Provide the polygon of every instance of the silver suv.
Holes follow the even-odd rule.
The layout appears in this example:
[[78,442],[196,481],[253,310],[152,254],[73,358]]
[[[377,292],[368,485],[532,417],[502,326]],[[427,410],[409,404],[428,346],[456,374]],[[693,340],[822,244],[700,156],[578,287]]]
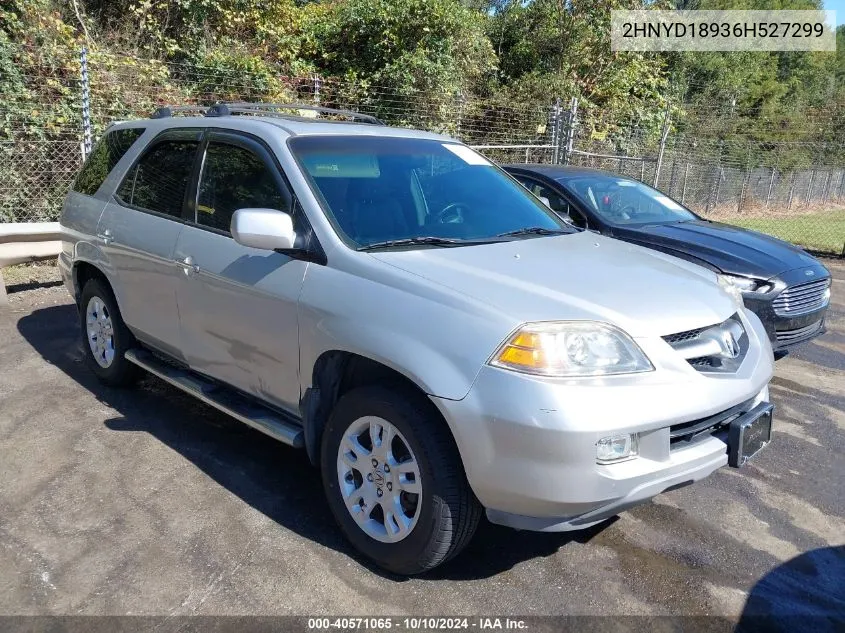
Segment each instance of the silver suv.
[[149,119],[111,125],[85,164],[65,204],[61,222],[66,236],[59,268],[80,309],[84,346],[92,369],[107,385],[130,385],[143,369],[281,442],[304,448],[321,473],[330,509],[351,544],[382,567],[402,575],[423,572],[454,556],[468,543],[481,517],[519,529],[550,531],[584,529],[671,488],[690,484],[729,463],[738,467],[770,440],[772,418],[767,386],[773,371],[772,349],[759,319],[744,308],[735,287],[702,267],[570,226],[496,166],[463,144],[436,134],[387,127],[367,115],[319,109],[321,119],[300,116],[307,106],[219,105],[194,114],[164,108]]

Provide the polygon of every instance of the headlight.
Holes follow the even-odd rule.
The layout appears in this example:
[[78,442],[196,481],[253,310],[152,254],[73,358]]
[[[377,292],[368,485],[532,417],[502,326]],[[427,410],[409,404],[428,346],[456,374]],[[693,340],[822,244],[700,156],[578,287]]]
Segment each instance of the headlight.
[[566,377],[599,376],[652,371],[653,367],[642,351],[630,337],[616,327],[604,323],[585,321],[534,322],[523,326],[500,347],[490,360],[491,365],[524,373],[547,376]]
[[751,293],[765,293],[769,291],[773,288],[772,284],[768,282],[751,278],[723,274],[719,276],[719,282],[724,286],[732,286],[738,289],[740,294]]

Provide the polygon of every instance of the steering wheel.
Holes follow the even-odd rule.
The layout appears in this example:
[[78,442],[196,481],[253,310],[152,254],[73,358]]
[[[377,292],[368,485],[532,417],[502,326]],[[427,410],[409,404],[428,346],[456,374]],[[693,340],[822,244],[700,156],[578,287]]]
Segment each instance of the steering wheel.
[[619,216],[626,220],[630,220],[636,213],[636,209],[633,206],[629,205],[621,208],[618,212]]
[[435,222],[441,224],[458,224],[464,222],[464,211],[468,211],[469,208],[467,204],[463,202],[454,202],[445,206],[445,207],[435,214]]

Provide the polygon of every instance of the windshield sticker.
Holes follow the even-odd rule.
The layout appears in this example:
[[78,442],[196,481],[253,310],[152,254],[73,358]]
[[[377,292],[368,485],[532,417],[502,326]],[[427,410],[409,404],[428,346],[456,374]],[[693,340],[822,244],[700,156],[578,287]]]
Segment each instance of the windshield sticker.
[[670,209],[677,210],[683,210],[683,207],[681,206],[673,200],[665,196],[656,196],[655,200]]
[[485,158],[468,147],[463,145],[443,143],[442,146],[464,161],[466,163],[470,165],[478,165],[491,166],[491,163]]

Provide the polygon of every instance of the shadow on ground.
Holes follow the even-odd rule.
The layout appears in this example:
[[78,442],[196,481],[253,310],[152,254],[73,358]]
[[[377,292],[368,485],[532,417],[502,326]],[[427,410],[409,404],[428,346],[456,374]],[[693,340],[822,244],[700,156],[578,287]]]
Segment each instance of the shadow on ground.
[[[374,568],[357,556],[337,529],[324,498],[319,471],[309,463],[305,454],[276,442],[153,377],[145,378],[137,388],[126,390],[110,388],[100,384],[85,365],[78,330],[76,306],[63,305],[37,310],[19,320],[18,331],[46,361],[58,368],[120,414],[103,422],[113,432],[146,432],[187,459],[221,486],[286,529],[354,558],[374,572],[394,580],[403,580]],[[542,534],[510,530],[483,521],[474,540],[463,554],[423,577],[431,580],[487,578],[529,559],[552,555],[571,542],[586,543],[610,523],[574,533]]]
[[811,631],[815,633],[831,633],[845,631],[845,546],[815,549],[795,557],[766,574],[751,590],[741,617],[736,629],[737,633],[767,632],[788,633],[799,631]]

